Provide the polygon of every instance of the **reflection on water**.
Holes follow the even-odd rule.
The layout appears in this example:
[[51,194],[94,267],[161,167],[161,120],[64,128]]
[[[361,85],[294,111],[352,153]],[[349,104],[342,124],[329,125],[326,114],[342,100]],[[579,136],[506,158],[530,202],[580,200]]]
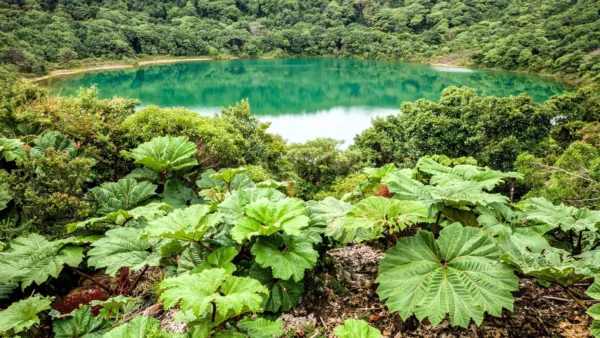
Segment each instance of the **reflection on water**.
[[352,143],[353,137],[369,127],[373,117],[397,114],[399,110],[393,109],[362,107],[335,107],[328,110],[318,111],[312,114],[268,116],[263,119],[271,122],[271,128],[291,142],[302,142],[320,137],[328,137],[344,141],[344,148]]
[[183,107],[205,114],[211,114],[244,98],[249,99],[253,114],[272,122],[271,131],[282,134],[291,141],[302,141],[319,137],[333,137],[350,142],[354,135],[368,127],[373,116],[399,113],[400,104],[405,101],[414,101],[422,98],[437,100],[442,90],[449,86],[469,86],[489,95],[508,96],[526,92],[537,102],[542,102],[552,95],[561,93],[571,87],[548,78],[516,73],[458,68],[448,68],[406,63],[374,61],[327,59],[285,59],[281,60],[245,60],[184,63],[147,67],[136,70],[124,70],[87,74],[74,77],[51,80],[48,84],[53,94],[74,95],[78,88],[97,85],[103,98],[118,96],[139,98],[144,106],[152,104],[164,107]]

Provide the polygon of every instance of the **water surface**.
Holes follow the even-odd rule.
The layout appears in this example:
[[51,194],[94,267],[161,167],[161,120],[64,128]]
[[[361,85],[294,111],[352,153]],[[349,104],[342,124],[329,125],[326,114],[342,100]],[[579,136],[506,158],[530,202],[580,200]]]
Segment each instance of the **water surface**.
[[215,114],[221,107],[233,105],[241,99],[249,99],[253,115],[272,122],[270,131],[282,135],[293,143],[321,137],[331,137],[351,143],[354,135],[369,127],[371,118],[382,115],[399,114],[401,102],[422,99],[438,100],[443,89],[449,86],[467,86],[475,88],[484,94],[504,97],[525,92],[537,102],[542,102],[551,96],[573,88],[554,80],[538,76],[509,72],[440,67],[408,63],[376,61],[329,59],[282,59],[278,60],[252,60],[214,61],[158,65],[134,69],[90,73],[73,77],[53,79],[48,82],[52,93],[67,96],[74,95],[79,88],[94,85],[98,87],[102,98],[117,96],[141,99],[142,106],[153,105],[164,107],[184,107],[202,114]]

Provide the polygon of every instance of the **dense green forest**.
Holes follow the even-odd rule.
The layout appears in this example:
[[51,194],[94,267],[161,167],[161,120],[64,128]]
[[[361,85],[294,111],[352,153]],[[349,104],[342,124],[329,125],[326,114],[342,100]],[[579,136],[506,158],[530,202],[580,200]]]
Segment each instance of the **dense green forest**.
[[129,60],[149,56],[263,57],[316,56],[444,62],[507,69],[559,74],[589,82],[597,82],[600,62],[600,2],[589,0],[447,0],[313,0],[307,1],[285,0],[109,0],[1,0],[0,5],[0,61],[15,66],[22,72],[41,74],[53,66],[66,67],[79,65],[78,60],[100,59],[113,60]]

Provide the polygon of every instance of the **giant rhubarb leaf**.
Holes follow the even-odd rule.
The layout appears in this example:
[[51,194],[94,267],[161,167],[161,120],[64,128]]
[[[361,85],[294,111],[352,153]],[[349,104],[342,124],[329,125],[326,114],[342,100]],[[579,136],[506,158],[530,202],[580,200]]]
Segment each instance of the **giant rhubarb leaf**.
[[13,197],[9,189],[9,185],[6,183],[0,183],[0,211],[6,208],[7,208],[8,204],[13,198]]
[[152,266],[159,266],[161,257],[160,252],[152,252],[150,251],[154,246],[151,241],[142,239],[142,234],[141,230],[133,228],[116,228],[106,232],[106,236],[92,244],[93,248],[88,253],[88,264],[97,268],[106,268],[106,273],[111,276],[115,276],[118,270],[122,267],[128,267],[134,270],[141,270],[145,265]]
[[318,202],[310,201],[308,204],[312,212],[315,217],[320,217],[325,225],[325,235],[333,238],[336,240],[343,242],[351,242],[355,235],[355,231],[348,229],[344,227],[344,220],[347,214],[353,207],[351,204],[338,200],[332,197],[328,197],[323,200]]
[[423,157],[419,161],[417,165],[418,170],[433,175],[430,180],[430,184],[434,185],[448,185],[457,184],[466,181],[481,183],[485,190],[491,191],[497,185],[502,182],[507,178],[522,178],[520,174],[513,172],[502,172],[476,166],[472,165],[458,165],[451,167],[443,165],[427,157]]
[[348,212],[344,222],[344,227],[356,232],[356,241],[360,242],[380,238],[386,230],[390,233],[398,232],[416,223],[424,221],[428,219],[428,210],[426,205],[418,201],[402,201],[389,199],[382,197],[370,197],[361,201]]
[[104,335],[103,338],[142,338],[140,337],[154,338],[165,337],[165,335],[160,335],[160,321],[152,317],[138,316],[127,323],[116,327]]
[[301,296],[304,291],[304,285],[303,281],[297,282],[290,280],[275,279],[273,276],[270,268],[263,268],[258,264],[254,262],[249,271],[249,276],[258,280],[270,290],[269,294],[264,297],[265,301],[264,306],[265,311],[276,313],[289,311],[298,305]]
[[52,148],[60,152],[65,152],[73,155],[76,150],[76,146],[75,142],[64,135],[58,132],[54,131],[48,131],[40,136],[32,140],[33,147],[30,152],[31,155],[38,158],[44,156],[48,148]]
[[[394,199],[405,200],[417,200],[432,206],[437,205],[437,209],[442,208],[438,205],[454,207],[486,205],[493,203],[506,203],[507,198],[499,194],[492,194],[485,191],[486,186],[480,182],[468,181],[450,181],[443,184],[435,185],[426,185],[399,172],[396,172],[386,178],[385,182],[388,186],[389,191],[394,193]],[[434,214],[438,210],[433,210]]]
[[18,139],[8,139],[0,136],[0,159],[4,158],[3,159],[8,162],[15,161],[19,161],[25,158],[25,151],[23,147],[23,142]]
[[222,247],[213,251],[206,256],[206,260],[195,266],[191,272],[192,273],[198,273],[204,270],[214,268],[220,268],[224,269],[227,273],[231,274],[237,269],[235,264],[232,263],[232,261],[237,255],[239,251],[232,247]]
[[157,186],[145,181],[139,182],[132,178],[126,178],[115,182],[109,182],[90,190],[90,194],[94,200],[98,208],[99,214],[104,214],[120,210],[128,210],[133,208],[142,202],[154,195]]
[[56,338],[98,338],[102,337],[104,333],[108,332],[112,327],[112,323],[99,316],[100,317],[94,317],[90,306],[85,305],[80,308],[72,312],[69,317],[56,320],[53,324],[53,329]]
[[193,156],[196,151],[196,145],[192,142],[188,141],[188,137],[182,136],[180,137],[157,137],[148,142],[142,144],[128,152],[126,151],[122,152],[124,156],[134,159],[136,163],[141,164],[157,172],[168,171],[175,171],[194,166],[198,164],[197,160]]
[[557,248],[549,247],[538,253],[530,251],[520,240],[514,236],[503,236],[499,241],[501,247],[504,252],[500,259],[504,262],[513,266],[525,275],[531,276],[549,282],[558,284],[564,287],[569,286],[579,281],[585,277],[595,274],[598,270],[594,261],[594,256],[583,259],[575,259],[569,252]]
[[149,223],[145,231],[150,237],[169,238],[194,242],[202,239],[205,233],[216,226],[223,219],[219,213],[211,213],[209,207],[205,205],[193,205],[184,209],[178,209],[166,216]]
[[268,236],[280,231],[290,235],[300,236],[300,230],[309,226],[309,219],[306,214],[304,204],[301,200],[293,198],[288,198],[274,202],[266,198],[262,198],[252,203],[248,204],[245,208],[246,217],[239,219],[234,227],[231,231],[231,235],[233,239],[240,243],[255,236]]
[[265,198],[272,202],[276,202],[285,198],[284,194],[275,189],[267,188],[247,188],[245,189],[235,190],[232,194],[227,196],[223,202],[218,205],[218,209],[224,216],[225,222],[232,226],[237,222],[237,220],[245,216],[245,207],[249,204],[263,198]]
[[33,296],[11,304],[6,310],[0,312],[0,333],[6,333],[12,330],[13,333],[18,333],[30,328],[32,326],[40,323],[38,316],[39,313],[51,309],[50,305],[52,301],[52,297],[48,298],[39,296]]
[[[589,329],[592,334],[596,337],[600,337],[600,304],[596,304],[588,309],[587,314],[591,316],[594,320],[592,324]],[[594,278],[594,283],[587,289],[586,294],[596,300],[600,300],[600,275],[596,275]]]
[[210,320],[216,325],[234,316],[249,312],[256,312],[260,310],[263,302],[262,294],[268,294],[268,290],[256,280],[251,278],[232,276],[222,269],[205,270],[198,274],[184,275],[163,280],[160,285],[162,292],[160,298],[166,308],[170,308],[178,304],[184,313],[186,318],[190,318]]
[[552,204],[544,198],[534,198],[526,200],[527,209],[525,213],[527,219],[532,220],[546,224],[555,228],[559,227],[564,231],[573,230],[579,232],[585,230],[596,232],[600,223],[600,211],[594,211],[584,208],[580,209],[562,204],[557,206]]
[[381,338],[382,336],[380,332],[376,328],[369,326],[367,322],[360,320],[346,319],[343,325],[336,327],[334,331],[335,336],[341,338]]
[[275,278],[286,280],[292,278],[297,282],[303,280],[305,270],[314,267],[318,258],[318,252],[314,249],[311,241],[298,237],[282,235],[276,235],[268,237],[260,237],[250,250],[254,256],[257,263],[263,267],[270,267]]
[[438,325],[449,313],[451,324],[467,327],[472,318],[478,325],[482,322],[485,312],[495,316],[500,316],[503,308],[512,310],[514,299],[510,291],[518,290],[518,280],[510,266],[497,262],[501,253],[494,240],[476,228],[465,228],[456,223],[442,229],[438,240],[434,240],[432,232],[420,231],[416,236],[400,238],[396,246],[388,250],[380,264],[379,275],[377,279],[380,285],[377,291],[379,295],[385,302],[390,311],[397,311],[404,320],[414,314],[420,320],[427,317],[433,325]]
[[248,333],[248,337],[253,338],[268,338],[281,337],[283,333],[282,327],[284,323],[283,320],[272,321],[262,318],[258,318],[254,320],[250,320],[250,318],[246,317],[237,323],[237,328]]
[[173,208],[165,203],[151,203],[147,205],[140,206],[130,210],[119,210],[105,215],[101,217],[96,217],[80,222],[67,224],[67,231],[70,233],[80,230],[85,230],[104,233],[108,229],[116,227],[122,227],[126,225],[129,227],[135,227],[140,228],[145,226],[147,222],[149,222],[164,216]]
[[14,239],[10,243],[10,249],[4,252],[0,252],[0,269],[2,273],[0,278],[0,282],[21,282],[22,290],[34,282],[39,285],[43,283],[50,277],[56,278],[62,270],[65,264],[72,266],[77,266],[83,260],[83,248],[67,244],[66,240],[50,242],[43,237],[37,234],[31,234],[27,237],[22,237]]

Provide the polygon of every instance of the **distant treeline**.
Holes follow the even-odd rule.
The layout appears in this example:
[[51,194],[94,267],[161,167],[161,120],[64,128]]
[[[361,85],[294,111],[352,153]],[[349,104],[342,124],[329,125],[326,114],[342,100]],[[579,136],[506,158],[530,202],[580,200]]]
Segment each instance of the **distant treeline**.
[[401,60],[433,60],[507,69],[564,74],[590,82],[597,81],[600,61],[600,1],[539,0],[447,0],[304,0],[76,0],[0,0],[0,60],[26,73],[45,73],[50,63],[65,67],[77,65],[77,60],[92,59],[128,60],[143,56],[282,57],[291,56],[317,56]]

